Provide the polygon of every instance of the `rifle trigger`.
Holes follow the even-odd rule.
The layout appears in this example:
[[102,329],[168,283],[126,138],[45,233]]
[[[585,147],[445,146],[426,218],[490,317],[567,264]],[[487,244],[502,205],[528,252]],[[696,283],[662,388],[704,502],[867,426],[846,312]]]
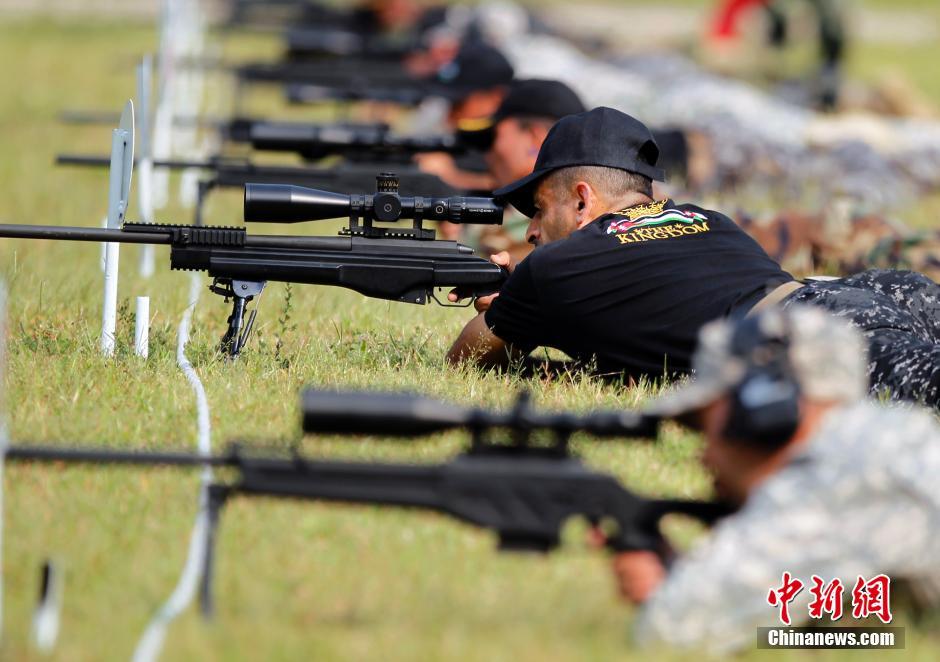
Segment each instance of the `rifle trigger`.
[[443,301],[437,297],[434,287],[428,291],[431,297],[439,306],[444,307],[467,308],[474,304],[476,297],[472,297],[468,298],[467,303],[452,303]]

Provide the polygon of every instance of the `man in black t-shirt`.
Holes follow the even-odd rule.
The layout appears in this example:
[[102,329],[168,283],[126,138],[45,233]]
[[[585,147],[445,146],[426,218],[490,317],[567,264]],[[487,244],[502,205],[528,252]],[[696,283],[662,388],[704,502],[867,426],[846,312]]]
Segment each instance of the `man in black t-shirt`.
[[850,320],[864,332],[869,343],[871,387],[899,398],[940,404],[940,286],[913,272],[870,272],[833,282],[802,284],[792,278],[727,216],[691,205],[652,199],[651,180],[664,178],[657,164],[659,150],[646,126],[617,110],[602,107],[560,119],[552,128],[542,146],[533,173],[495,192],[531,219],[526,238],[538,247],[518,265],[510,265],[511,275],[498,294],[477,300],[478,315],[466,325],[446,357],[451,364],[468,362],[487,367],[504,367],[540,345],[559,349],[595,372],[635,379],[687,373],[698,330],[712,319],[743,317],[751,311],[774,304],[798,301],[820,306]]
[[636,119],[606,107],[560,119],[545,139],[532,174],[495,192],[532,219],[526,238],[538,248],[516,267],[497,297],[478,300],[480,315],[469,323],[447,356],[452,363],[470,360],[485,366],[504,366],[538,346],[555,347],[599,373],[613,373],[635,378],[687,372],[699,328],[713,318],[743,315],[774,288],[793,279],[726,216],[696,207],[652,198],[652,179],[663,180],[663,172],[656,166],[659,150],[648,129]]

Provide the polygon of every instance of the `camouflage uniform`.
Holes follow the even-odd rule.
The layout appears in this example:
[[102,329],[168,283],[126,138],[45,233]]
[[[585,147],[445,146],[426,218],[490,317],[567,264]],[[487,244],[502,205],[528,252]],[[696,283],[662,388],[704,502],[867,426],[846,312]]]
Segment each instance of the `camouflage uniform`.
[[[779,586],[784,570],[808,585],[813,573],[828,581],[839,577],[849,593],[858,575],[869,578],[883,572],[895,580],[906,578],[921,591],[923,600],[936,605],[940,589],[940,482],[940,428],[927,412],[860,403],[830,414],[817,434],[784,470],[773,476],[750,497],[742,510],[717,526],[708,540],[674,565],[665,583],[644,606],[634,632],[642,643],[733,649],[754,644],[756,626],[780,626],[777,611],[767,603],[768,591]],[[808,589],[803,590],[789,609],[795,625],[807,619]]]
[[821,307],[851,322],[862,331],[868,342],[870,383],[872,391],[889,393],[894,398],[923,402],[940,409],[940,286],[923,275],[912,272],[872,270],[850,277],[828,281],[813,281],[787,298],[783,304],[806,303]]
[[[739,511],[718,524],[706,540],[674,564],[664,582],[643,606],[635,625],[635,636],[641,644],[707,649],[716,654],[755,645],[756,626],[781,626],[778,608],[768,604],[768,593],[779,588],[785,571],[806,585],[788,607],[793,626],[807,624],[813,574],[827,583],[839,578],[849,599],[857,577],[871,579],[883,573],[892,579],[892,596],[899,596],[902,584],[919,606],[940,607],[940,455],[940,424],[931,413],[904,405],[883,407],[862,399],[866,381],[864,344],[858,332],[841,321],[806,306],[793,306],[790,310],[773,309],[760,313],[757,321],[770,339],[786,332],[788,363],[803,396],[813,401],[835,403],[809,438],[795,446],[787,464],[755,488]],[[660,416],[677,417],[702,407],[736,386],[759,363],[764,347],[756,346],[752,357],[733,352],[733,322],[721,321],[703,327],[694,359],[695,379],[651,403],[646,410]]]
[[874,215],[853,215],[847,213],[810,214],[790,211],[772,215],[756,216],[740,211],[734,214],[734,220],[774,259],[789,273],[806,275],[818,273],[853,274],[871,268],[909,270],[923,273],[935,281],[940,280],[940,231],[914,231],[886,217]]

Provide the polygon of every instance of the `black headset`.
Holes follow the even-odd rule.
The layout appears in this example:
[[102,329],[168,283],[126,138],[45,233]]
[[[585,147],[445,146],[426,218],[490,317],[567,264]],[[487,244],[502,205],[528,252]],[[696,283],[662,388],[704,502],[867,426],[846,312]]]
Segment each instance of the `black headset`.
[[799,425],[799,411],[800,389],[789,357],[791,330],[789,319],[784,316],[783,334],[771,335],[761,327],[760,316],[746,318],[737,324],[731,339],[730,354],[746,361],[747,369],[743,378],[730,392],[731,406],[724,432],[727,438],[749,442],[770,449],[779,448],[792,438]]

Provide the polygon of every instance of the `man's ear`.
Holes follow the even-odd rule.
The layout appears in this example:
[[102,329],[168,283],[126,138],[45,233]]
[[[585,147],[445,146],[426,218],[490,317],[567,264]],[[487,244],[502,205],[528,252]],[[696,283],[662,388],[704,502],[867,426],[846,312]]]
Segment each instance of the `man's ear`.
[[576,184],[575,189],[575,199],[577,207],[578,221],[578,229],[592,221],[596,215],[594,212],[598,201],[591,186],[587,183],[582,181]]
[[525,129],[525,135],[529,142],[527,150],[529,156],[537,156],[546,137],[548,132],[548,127],[536,122],[531,122]]

